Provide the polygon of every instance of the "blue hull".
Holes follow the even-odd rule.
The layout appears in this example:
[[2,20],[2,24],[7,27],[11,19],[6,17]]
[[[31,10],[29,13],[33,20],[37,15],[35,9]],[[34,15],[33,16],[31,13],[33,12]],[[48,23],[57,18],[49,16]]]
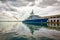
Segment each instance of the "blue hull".
[[24,23],[31,24],[35,24],[35,23],[39,24],[40,23],[46,23],[48,19],[44,18],[46,19],[40,19],[30,20],[26,20],[22,22]]

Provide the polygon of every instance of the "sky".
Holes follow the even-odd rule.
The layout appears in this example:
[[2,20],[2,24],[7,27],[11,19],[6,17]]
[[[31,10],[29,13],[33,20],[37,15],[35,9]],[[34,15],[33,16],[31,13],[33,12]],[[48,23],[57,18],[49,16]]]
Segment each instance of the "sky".
[[[3,18],[8,19],[6,18],[10,19],[9,18],[15,19],[13,18],[21,20],[22,19],[23,20],[27,18],[27,16],[28,18],[33,9],[35,15],[43,16],[47,16],[60,14],[60,0],[0,0],[0,19]],[[2,18],[2,16],[3,16],[3,17]]]

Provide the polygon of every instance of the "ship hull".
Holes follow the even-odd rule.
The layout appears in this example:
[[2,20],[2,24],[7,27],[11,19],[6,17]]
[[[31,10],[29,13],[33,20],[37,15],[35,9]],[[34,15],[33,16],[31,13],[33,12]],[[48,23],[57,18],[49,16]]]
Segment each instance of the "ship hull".
[[46,23],[48,19],[36,19],[34,20],[24,20],[23,23],[31,24],[35,24]]

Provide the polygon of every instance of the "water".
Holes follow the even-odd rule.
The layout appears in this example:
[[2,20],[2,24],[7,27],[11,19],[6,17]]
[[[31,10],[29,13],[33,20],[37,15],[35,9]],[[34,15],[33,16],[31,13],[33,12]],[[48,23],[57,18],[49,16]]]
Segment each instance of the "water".
[[43,25],[43,23],[39,24],[33,24],[35,25],[29,24],[25,24],[21,22],[0,22],[0,40],[60,40],[60,24],[44,23]]

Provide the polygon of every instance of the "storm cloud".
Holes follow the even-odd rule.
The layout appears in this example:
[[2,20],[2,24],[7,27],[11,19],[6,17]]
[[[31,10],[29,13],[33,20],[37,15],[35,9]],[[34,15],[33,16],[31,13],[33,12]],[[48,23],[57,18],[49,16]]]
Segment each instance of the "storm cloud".
[[0,1],[4,3],[8,3],[14,6],[18,6],[16,7],[20,6],[18,7],[23,6],[35,6],[42,7],[51,6],[55,6],[53,5],[58,6],[60,5],[60,1],[58,0],[0,0]]
[[[39,16],[47,16],[47,15],[49,16],[49,15],[52,15],[52,12],[54,16],[54,12],[55,14],[60,14],[60,0],[0,0],[0,11],[1,13],[5,13],[6,14],[7,13],[7,14],[12,14],[10,16],[13,15],[14,17],[17,17],[17,18],[23,18],[23,17],[26,17],[29,16],[31,11],[32,11],[32,8],[34,10],[34,14],[40,15]],[[24,14],[24,15],[23,14]],[[23,16],[22,15],[23,15]],[[22,16],[22,17],[21,17]]]

